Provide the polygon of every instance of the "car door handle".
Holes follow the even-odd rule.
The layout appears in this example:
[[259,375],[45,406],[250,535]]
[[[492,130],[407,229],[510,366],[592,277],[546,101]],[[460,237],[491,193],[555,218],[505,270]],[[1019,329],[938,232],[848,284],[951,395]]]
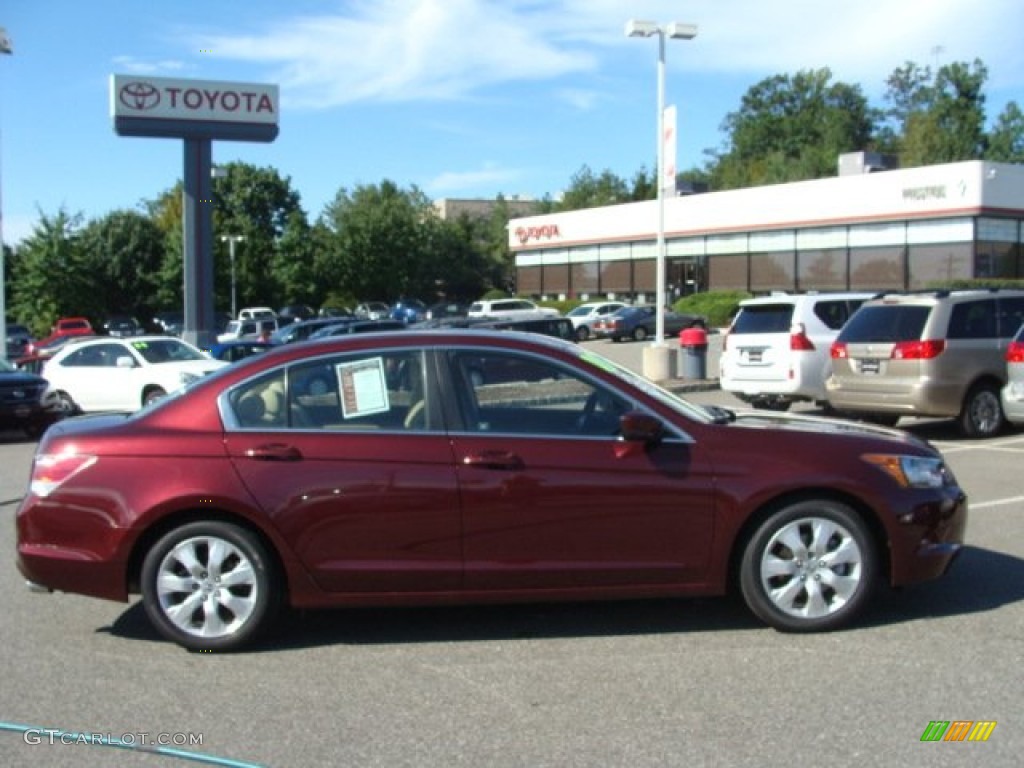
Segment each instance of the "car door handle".
[[466,467],[479,467],[502,470],[520,470],[524,468],[524,463],[520,457],[513,453],[502,451],[486,451],[478,454],[470,454],[464,457],[463,462]]
[[250,458],[265,461],[297,461],[302,459],[302,454],[296,447],[284,444],[267,444],[247,449],[244,454]]

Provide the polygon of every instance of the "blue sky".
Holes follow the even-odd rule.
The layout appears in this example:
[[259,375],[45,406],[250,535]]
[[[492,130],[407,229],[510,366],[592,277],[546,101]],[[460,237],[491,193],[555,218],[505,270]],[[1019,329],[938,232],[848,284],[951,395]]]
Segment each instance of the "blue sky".
[[0,57],[0,165],[4,240],[12,244],[30,233],[41,211],[50,215],[62,208],[92,218],[155,197],[181,177],[182,147],[177,139],[118,138],[108,115],[108,77],[112,73],[276,83],[281,87],[280,137],[272,144],[213,143],[213,162],[241,161],[276,168],[298,192],[312,220],[340,189],[389,179],[404,187],[416,185],[431,197],[557,196],[581,165],[629,178],[639,167],[654,165],[657,40],[625,38],[625,22],[631,18],[695,23],[700,29],[694,41],[667,41],[666,101],[679,109],[679,169],[702,164],[704,150],[722,145],[721,123],[750,86],[771,75],[829,66],[836,80],[860,84],[873,104],[881,107],[886,75],[908,60],[931,65],[981,58],[989,69],[987,114],[992,121],[1009,99],[1024,105],[1024,3],[1016,0],[696,0],[685,2],[587,0],[3,0],[0,19],[13,45],[14,55]]

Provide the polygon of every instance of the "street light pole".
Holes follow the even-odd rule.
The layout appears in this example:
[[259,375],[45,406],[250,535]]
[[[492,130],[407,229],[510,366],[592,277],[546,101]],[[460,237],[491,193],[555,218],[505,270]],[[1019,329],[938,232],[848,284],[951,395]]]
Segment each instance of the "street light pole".
[[235,260],[235,246],[236,242],[244,241],[244,236],[236,235],[225,235],[220,238],[222,242],[228,242],[229,246],[231,277],[231,313],[232,319],[237,319],[236,281]]
[[656,185],[657,201],[656,264],[655,291],[655,337],[649,349],[644,351],[644,375],[655,380],[663,380],[669,378],[670,351],[664,340],[665,332],[665,319],[664,315],[666,278],[666,257],[664,207],[665,165],[665,103],[665,38],[691,40],[697,35],[697,25],[673,22],[662,26],[650,21],[630,20],[626,26],[626,35],[630,37],[658,36],[657,91],[657,181]]
[[[6,360],[7,355],[6,298],[6,283],[5,278],[6,272],[2,220],[2,190],[0,190],[0,339],[3,339],[3,345],[0,349],[0,360]],[[0,26],[0,55],[13,55],[13,48],[4,28]]]

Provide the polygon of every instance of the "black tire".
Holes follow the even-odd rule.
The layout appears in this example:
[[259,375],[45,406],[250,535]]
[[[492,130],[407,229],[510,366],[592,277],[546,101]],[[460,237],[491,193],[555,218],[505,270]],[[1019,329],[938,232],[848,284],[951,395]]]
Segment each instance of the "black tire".
[[864,523],[850,507],[837,501],[821,499],[797,502],[774,512],[755,532],[745,547],[740,564],[740,586],[745,601],[752,612],[767,624],[781,631],[806,632],[835,630],[854,619],[866,604],[878,576],[875,546]]
[[152,387],[145,392],[143,399],[143,405],[148,405],[166,396],[165,390],[159,387]]
[[69,394],[63,391],[58,391],[55,396],[57,403],[58,409],[62,417],[74,416],[82,412]]
[[223,652],[237,649],[250,642],[273,623],[281,598],[267,551],[256,535],[238,525],[216,521],[186,524],[165,534],[147,553],[142,566],[141,581],[144,608],[155,628],[166,638],[190,650]]
[[901,417],[897,414],[881,413],[864,413],[857,416],[863,421],[882,426],[895,427]]
[[632,337],[634,341],[640,342],[644,341],[648,337],[648,332],[644,326],[637,326],[632,333]]
[[966,437],[974,439],[994,437],[1003,429],[1005,419],[998,389],[990,384],[978,384],[968,392],[957,420],[960,431]]
[[590,337],[590,332],[589,328],[585,325],[580,325],[576,330],[576,338],[578,342],[582,342],[587,341]]

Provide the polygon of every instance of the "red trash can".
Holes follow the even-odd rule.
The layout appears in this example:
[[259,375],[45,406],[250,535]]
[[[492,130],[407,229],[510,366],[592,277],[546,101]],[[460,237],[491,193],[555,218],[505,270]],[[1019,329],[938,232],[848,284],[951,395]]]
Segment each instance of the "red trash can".
[[680,349],[678,373],[681,379],[706,379],[708,341],[706,330],[701,327],[694,326],[681,331],[679,335]]

